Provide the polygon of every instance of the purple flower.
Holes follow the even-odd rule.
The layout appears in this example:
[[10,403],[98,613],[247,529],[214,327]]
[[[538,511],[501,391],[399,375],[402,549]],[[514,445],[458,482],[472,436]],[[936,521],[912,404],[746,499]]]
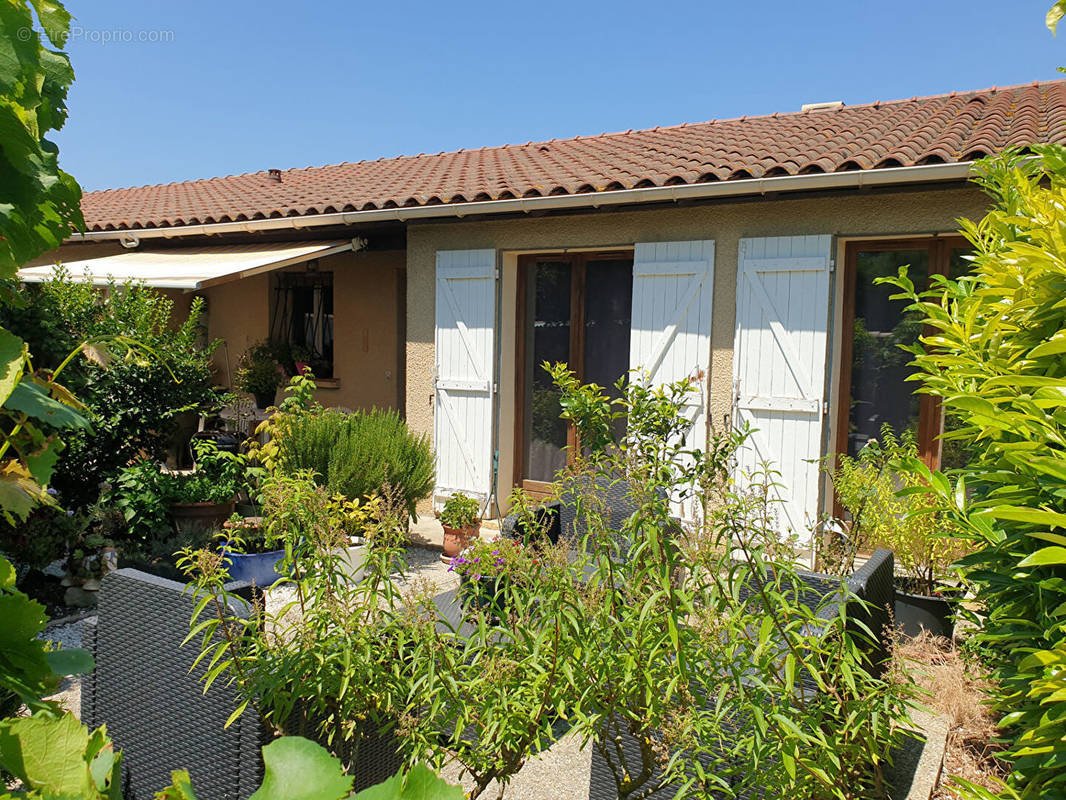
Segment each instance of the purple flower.
[[46,490],[47,494],[53,497],[57,495],[57,491],[53,488],[49,487]]

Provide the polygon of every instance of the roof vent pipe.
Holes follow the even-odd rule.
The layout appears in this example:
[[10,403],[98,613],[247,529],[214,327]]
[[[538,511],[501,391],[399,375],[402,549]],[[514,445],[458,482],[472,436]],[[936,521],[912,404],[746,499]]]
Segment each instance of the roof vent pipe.
[[271,179],[277,182],[282,182],[282,177],[281,170],[276,168],[272,168],[268,170],[268,174]]
[[828,110],[843,108],[844,104],[842,101],[828,101],[826,102],[821,102],[805,104],[801,105],[801,112]]

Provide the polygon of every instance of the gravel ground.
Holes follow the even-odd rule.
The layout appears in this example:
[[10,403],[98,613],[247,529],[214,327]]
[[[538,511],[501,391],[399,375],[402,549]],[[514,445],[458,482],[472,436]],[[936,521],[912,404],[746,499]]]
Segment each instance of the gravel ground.
[[[514,777],[508,785],[502,797],[506,800],[584,800],[588,797],[588,784],[591,767],[591,745],[582,749],[580,737],[575,734],[568,734],[539,756],[530,760]],[[459,765],[453,763],[445,766],[440,775],[447,781],[461,784],[465,791],[470,791],[474,782],[462,774]],[[492,782],[481,797],[494,799],[500,797],[498,784]]]
[[[76,648],[81,647],[82,637],[82,627],[86,620],[79,620],[72,622],[49,626],[42,633],[39,638],[48,640],[63,648]],[[62,680],[59,692],[46,699],[52,699],[58,701],[62,707],[80,717],[80,696],[81,680],[80,676],[72,676]]]

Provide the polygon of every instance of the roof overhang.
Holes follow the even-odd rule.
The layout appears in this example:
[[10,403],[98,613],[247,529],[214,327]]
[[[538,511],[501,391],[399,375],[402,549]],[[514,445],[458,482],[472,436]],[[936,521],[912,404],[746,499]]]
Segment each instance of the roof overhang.
[[649,203],[664,203],[785,193],[867,188],[962,181],[971,177],[973,161],[951,163],[779,176],[582,193],[401,207],[153,228],[123,229],[77,233],[68,241],[122,240],[134,246],[141,240],[302,229],[327,226],[345,226],[388,221],[429,221],[489,215],[594,209]]
[[18,273],[19,280],[29,283],[38,283],[52,278],[59,267],[66,271],[72,280],[100,285],[112,283],[138,282],[154,288],[198,290],[354,249],[354,241],[342,241],[257,244],[178,248],[165,250],[136,250],[88,259],[22,268]]

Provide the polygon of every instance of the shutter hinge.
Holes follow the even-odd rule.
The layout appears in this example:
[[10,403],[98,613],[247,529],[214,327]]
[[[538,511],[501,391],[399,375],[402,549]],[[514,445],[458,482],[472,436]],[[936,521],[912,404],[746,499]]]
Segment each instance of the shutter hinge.
[[829,412],[829,405],[827,400],[823,400],[822,407],[822,415],[827,416]]
[[835,272],[836,264],[836,260],[834,259],[830,259],[829,262],[829,270],[830,274]]
[[494,277],[497,282],[500,278],[500,270],[498,267],[494,268]]

